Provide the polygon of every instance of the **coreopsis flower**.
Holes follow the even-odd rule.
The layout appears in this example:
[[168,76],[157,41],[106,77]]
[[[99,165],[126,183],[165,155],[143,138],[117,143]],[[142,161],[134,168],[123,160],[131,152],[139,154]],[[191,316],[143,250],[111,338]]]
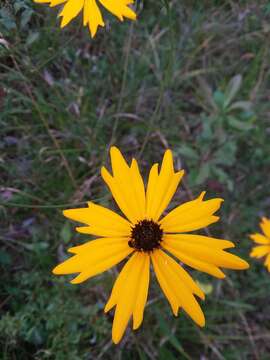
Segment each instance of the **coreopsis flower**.
[[267,268],[270,273],[270,219],[263,217],[260,224],[261,229],[263,233],[264,234],[257,233],[250,235],[250,237],[256,244],[260,244],[253,248],[250,254],[251,257],[257,258],[261,258],[265,256],[265,260],[264,264]]
[[121,339],[131,317],[133,317],[133,329],[137,329],[141,325],[148,293],[150,274],[150,264],[152,264],[155,274],[161,288],[166,296],[175,316],[177,316],[179,309],[183,309],[200,327],[205,325],[204,315],[195,297],[204,298],[204,293],[184,268],[169,253],[186,265],[223,279],[225,275],[218,267],[241,270],[249,268],[247,262],[223,250],[234,247],[232,242],[195,234],[188,234],[191,231],[200,229],[218,221],[219,217],[214,214],[220,207],[223,200],[219,198],[204,200],[204,192],[197,198],[176,207],[165,216],[161,217],[171,200],[184,174],[184,170],[174,171],[172,152],[168,149],[164,155],[160,170],[158,164],[154,164],[150,171],[146,190],[137,162],[134,158],[129,166],[121,153],[115,146],[110,149],[112,168],[112,175],[103,167],[100,174],[110,190],[125,218],[102,206],[89,202],[87,208],[64,210],[64,216],[87,225],[76,228],[79,233],[97,235],[97,239],[89,241],[82,245],[73,247],[68,250],[75,255],[59,265],[53,270],[54,275],[78,273],[71,283],[78,284],[112,267],[127,257],[127,260],[115,282],[111,295],[105,307],[105,313],[115,306],[112,334],[113,343],[118,343]]
[[111,13],[117,17],[120,21],[124,21],[124,17],[134,20],[136,19],[136,14],[128,5],[132,4],[134,0],[66,0],[33,0],[37,3],[49,3],[50,7],[64,4],[63,8],[59,15],[62,19],[61,24],[61,28],[64,27],[82,11],[83,11],[83,25],[86,26],[88,25],[91,36],[94,37],[99,26],[104,26],[104,23],[102,15],[98,5],[100,3]]

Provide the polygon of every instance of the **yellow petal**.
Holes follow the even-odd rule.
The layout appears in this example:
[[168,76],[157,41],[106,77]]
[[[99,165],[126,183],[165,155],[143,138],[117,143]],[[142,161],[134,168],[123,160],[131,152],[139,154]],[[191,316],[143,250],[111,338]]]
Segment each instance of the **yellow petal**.
[[93,226],[77,227],[76,226],[76,231],[83,234],[87,234],[104,237],[108,237],[115,236],[115,237],[120,236],[127,236],[129,235],[117,233],[107,228],[107,229],[100,226],[91,225]]
[[126,161],[120,151],[117,147],[114,146],[110,148],[110,151],[111,161],[113,176],[115,177],[119,177],[119,178],[123,175],[128,175],[130,169]]
[[57,275],[66,274],[81,273],[76,278],[71,281],[71,283],[79,283],[108,269],[120,262],[134,250],[129,247],[127,241],[122,238],[105,238],[91,241],[85,244],[69,249],[69,251],[76,254],[54,268],[53,273]]
[[173,314],[177,317],[179,307],[179,303],[175,295],[173,290],[169,285],[166,278],[163,273],[162,269],[159,266],[159,264],[157,256],[156,251],[151,254],[151,258],[153,265],[155,274],[161,288],[169,302],[172,309]]
[[[154,216],[157,211],[159,210],[159,206],[164,196],[164,193],[166,193],[169,181],[170,181],[171,177],[174,173],[173,162],[172,152],[170,150],[166,150],[166,151],[163,157],[160,173],[159,173],[157,178],[155,182],[154,195],[152,198],[152,202],[149,205],[149,213],[146,215],[154,220],[156,220]],[[153,180],[155,180],[156,174],[155,175],[156,170],[154,168],[153,171]]]
[[59,15],[61,18],[62,16],[61,28],[62,28],[68,24],[72,19],[76,17],[83,8],[84,4],[84,0],[68,0],[68,1]]
[[51,0],[50,7],[53,7],[64,3],[70,0]]
[[149,219],[151,219],[151,210],[152,204],[156,195],[156,189],[158,178],[158,165],[157,163],[152,166],[150,171],[147,185],[146,198],[146,214]]
[[183,225],[181,225],[181,228],[177,226],[166,227],[165,229],[163,226],[164,231],[169,233],[173,233],[178,232],[176,233],[184,232],[188,232],[198,230],[206,227],[218,221],[219,221],[220,218],[217,216],[208,216],[210,217],[206,217],[194,222],[191,222],[187,224]]
[[247,269],[249,266],[247,262],[241,259],[235,255],[228,253],[216,247],[211,247],[211,239],[209,242],[208,246],[204,244],[186,242],[182,241],[178,241],[177,236],[173,235],[165,235],[162,244],[166,249],[166,245],[180,253],[184,254],[190,257],[203,262],[221,267],[232,269],[239,270]]
[[220,278],[220,279],[225,278],[225,274],[215,265],[204,262],[186,254],[179,251],[169,245],[164,240],[162,243],[162,247],[168,251],[172,254],[182,262],[191,267],[200,271],[205,272],[215,277]]
[[145,188],[144,185],[142,177],[140,173],[138,165],[136,160],[132,159],[131,167],[130,170],[132,182],[134,187],[134,191],[138,209],[139,209],[139,216],[141,216],[141,218],[145,218],[146,202]]
[[263,217],[261,222],[260,225],[261,228],[263,232],[270,241],[270,220],[264,217]]
[[183,248],[187,243],[187,245],[191,244],[192,245],[201,245],[212,249],[212,248],[221,250],[235,247],[235,245],[230,241],[201,235],[191,234],[168,234],[164,236],[170,245],[169,241],[171,240],[176,244],[182,244]]
[[[190,278],[187,284],[186,282],[187,276],[183,277],[183,273],[176,271],[177,267],[174,262],[170,257],[160,250],[152,252],[151,257],[155,272],[158,267],[158,274],[162,273],[167,285],[172,291],[178,303],[178,306],[183,308],[185,311],[198,325],[203,326],[205,325],[205,320],[204,315],[200,307],[195,298],[192,294],[191,287],[197,289],[197,285]],[[202,293],[200,289],[198,290]]]
[[[123,237],[124,238],[118,237],[120,238],[111,238],[107,237],[105,238],[100,238],[93,240],[87,242],[81,245],[75,246],[68,249],[68,252],[75,254],[82,254],[86,252],[91,252],[94,250],[94,246],[98,247],[101,252],[104,246],[106,248],[104,249],[111,247],[111,251],[112,250],[114,246],[121,245],[125,246],[127,243],[127,238]],[[94,253],[93,256],[95,255]]]
[[153,215],[153,219],[158,220],[165,209],[166,209],[175,193],[178,186],[184,174],[184,170],[181,171],[176,173],[172,175],[168,184],[167,185],[166,192],[164,192],[163,197],[156,211]]
[[254,234],[251,234],[250,237],[255,243],[262,244],[270,244],[270,239],[269,239],[263,235],[258,233]]
[[97,31],[99,25],[100,26],[104,26],[103,18],[95,0],[86,0],[84,4],[84,25],[88,24],[90,32],[92,37],[94,37]]
[[128,323],[133,313],[134,320],[134,324],[138,327],[142,321],[143,313],[147,297],[149,280],[149,256],[144,253],[136,252],[129,260],[124,267],[118,277],[113,288],[112,293],[108,302],[105,307],[106,312],[114,306],[116,305],[116,307],[113,324],[112,337],[113,342],[117,344],[121,340]]
[[63,213],[66,217],[79,222],[89,225],[91,225],[87,227],[77,228],[79,232],[101,236],[117,237],[121,236],[129,236],[131,229],[131,224],[125,219],[114,212],[106,208],[96,204],[89,202],[88,204],[88,208],[83,208],[64,210]]
[[250,254],[251,257],[260,258],[270,253],[270,246],[268,245],[263,245],[261,246],[257,246],[253,248]]
[[116,0],[100,0],[100,3],[110,12],[114,15],[119,18],[119,20],[123,21],[123,17],[130,18],[128,19],[135,20],[136,18],[136,14],[127,6],[128,2],[126,1],[120,0],[114,1]]
[[162,222],[166,217],[166,220],[173,220],[174,217],[178,218],[180,214],[182,216],[183,213],[189,212],[194,210],[196,206],[201,204],[203,201],[206,192],[204,191],[200,193],[200,194],[197,198],[191,201],[186,202],[183,204],[182,204],[171,211],[160,221]]
[[135,252],[131,257],[126,263],[122,269],[115,282],[109,299],[106,304],[104,310],[105,313],[109,311],[116,305],[122,290],[125,286],[131,273],[132,273],[134,269],[134,265],[136,258],[134,258]]
[[153,166],[150,172],[147,190],[147,218],[154,219],[152,220],[157,221],[170,202],[184,173],[183,170],[179,172],[175,173],[173,166],[173,158],[171,150],[167,150],[164,155],[161,167],[160,174],[158,174],[156,165]]
[[141,176],[137,168],[137,164],[133,160],[133,165],[129,168],[120,151],[116,147],[112,147],[110,151],[112,165],[113,175],[112,177],[105,168],[102,168],[101,173],[104,180],[110,189],[111,192],[120,209],[132,223],[135,223],[143,218],[145,214],[145,199],[144,189],[142,189],[143,183]]
[[268,255],[267,255],[266,259],[264,263],[264,264],[267,268],[270,273],[270,254]]
[[199,197],[194,200],[183,203],[185,204],[180,205],[168,213],[165,217],[160,220],[160,224],[164,225],[168,222],[177,220],[182,217],[185,213],[189,213],[193,211],[196,207],[197,206],[201,204],[204,196],[206,192],[202,192],[199,196]]
[[173,272],[176,277],[176,281],[179,281],[184,284],[189,289],[191,293],[196,295],[202,299],[204,300],[205,296],[203,292],[198,285],[187,272],[183,269],[184,268],[169,256],[167,254],[160,250],[159,256],[163,258],[165,264],[169,266]]
[[106,183],[110,190],[114,199],[122,212],[133,224],[137,222],[138,219],[132,210],[133,210],[127,201],[127,200],[124,195],[120,185],[118,183],[110,174],[106,169],[105,167],[102,167],[101,171],[101,175],[105,183]]
[[126,201],[132,209],[132,210],[138,221],[139,220],[145,217],[145,194],[143,181],[135,158],[132,162],[131,167],[128,166],[126,162],[118,148],[112,147],[110,150],[112,166],[113,174],[114,179],[120,184],[121,190],[125,197]]
[[147,299],[149,285],[150,275],[150,257],[148,256],[144,256],[142,261],[144,262],[139,282],[138,291],[137,289],[136,299],[133,312],[133,330],[138,329],[141,324],[143,320],[143,318],[144,310]]
[[181,205],[174,209],[160,221],[160,223],[165,232],[183,232],[196,230],[217,221],[219,218],[213,215],[220,207],[223,199],[218,198],[206,201],[202,201],[200,197],[194,201]]

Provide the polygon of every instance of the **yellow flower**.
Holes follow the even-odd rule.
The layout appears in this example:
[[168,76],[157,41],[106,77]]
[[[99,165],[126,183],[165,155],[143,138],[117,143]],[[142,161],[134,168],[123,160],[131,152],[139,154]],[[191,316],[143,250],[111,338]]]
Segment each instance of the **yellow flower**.
[[[96,33],[98,26],[104,26],[104,21],[96,0],[33,0],[37,3],[49,3],[51,8],[52,7],[62,4],[65,4],[62,10],[59,15],[62,19],[61,24],[61,29],[65,26],[73,19],[83,10],[83,25],[88,26],[92,37],[94,37]],[[100,3],[110,12],[114,15],[121,21],[123,21],[125,17],[135,21],[136,15],[131,9],[128,5],[132,4],[135,1],[131,0],[99,0]]]
[[266,258],[264,264],[267,268],[270,273],[270,219],[263,217],[261,222],[260,225],[261,229],[264,234],[264,235],[257,233],[250,235],[250,237],[255,243],[260,244],[259,246],[255,246],[252,250],[250,254],[250,256],[256,258],[260,258],[266,256]]
[[194,295],[204,300],[204,293],[183,267],[167,254],[169,252],[176,258],[193,268],[210,274],[218,278],[224,278],[225,274],[218,267],[241,270],[249,268],[247,262],[232,254],[225,252],[224,249],[235,247],[232,242],[199,235],[187,234],[183,233],[200,229],[218,221],[219,217],[213,215],[220,207],[222,199],[218,198],[204,201],[204,191],[197,199],[185,203],[176,207],[161,219],[162,214],[170,202],[185,171],[174,172],[172,153],[169,149],[165,152],[160,170],[155,163],[150,170],[146,191],[136,160],[132,160],[131,165],[127,164],[121,153],[115,146],[110,149],[112,168],[112,176],[103,166],[101,173],[103,179],[109,188],[116,202],[126,218],[119,215],[106,208],[90,202],[87,208],[65,210],[64,215],[69,218],[88,225],[76,228],[78,232],[103,237],[69,249],[75,255],[56,267],[53,271],[54,275],[79,273],[70,283],[77,284],[110,268],[129,256],[113,287],[111,295],[105,307],[105,313],[116,305],[112,331],[112,338],[114,343],[118,343],[121,339],[131,317],[133,315],[133,329],[137,329],[142,322],[148,292],[151,262],[158,281],[171,306],[175,316],[181,307],[200,327],[205,325],[204,315]]

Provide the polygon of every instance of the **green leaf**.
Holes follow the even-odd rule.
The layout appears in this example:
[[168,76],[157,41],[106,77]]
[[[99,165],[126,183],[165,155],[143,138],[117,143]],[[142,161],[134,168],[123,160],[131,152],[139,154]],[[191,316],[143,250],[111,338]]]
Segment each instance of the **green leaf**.
[[203,164],[202,164],[199,170],[199,172],[196,179],[196,184],[201,184],[209,177],[210,173],[210,165],[209,163],[205,163]]
[[20,24],[22,28],[26,28],[24,27],[30,22],[33,12],[33,10],[29,9],[27,9],[23,11],[21,16],[21,20]]
[[214,100],[217,105],[220,109],[222,109],[226,106],[224,105],[225,103],[225,97],[224,93],[220,92],[222,91],[216,90],[213,95]]
[[251,129],[252,127],[253,126],[249,123],[243,120],[242,121],[232,116],[231,115],[228,119],[229,125],[238,130],[245,131],[247,131]]
[[71,239],[72,235],[72,231],[71,230],[70,225],[67,221],[63,226],[61,230],[60,235],[61,240],[65,243],[69,243]]
[[16,29],[16,23],[14,19],[11,15],[9,11],[8,11],[4,8],[0,10],[0,24],[1,24],[8,30],[12,30]]
[[235,75],[230,81],[226,89],[225,93],[225,97],[224,108],[226,108],[231,102],[240,89],[242,82],[242,76],[240,75]]
[[38,32],[31,32],[27,38],[26,41],[26,45],[29,46],[31,45],[39,39],[40,35],[40,33]]
[[196,160],[198,159],[198,155],[194,149],[192,147],[185,144],[182,144],[177,150],[178,153],[185,157]]
[[230,166],[234,164],[236,155],[237,146],[235,142],[231,140],[230,141],[228,140],[227,142],[223,144],[223,146],[218,149],[215,154],[214,163],[216,164],[220,164]]
[[253,104],[249,101],[236,101],[238,102],[234,102],[228,109],[228,111],[236,110],[240,110],[247,111],[247,112],[251,111],[252,105]]

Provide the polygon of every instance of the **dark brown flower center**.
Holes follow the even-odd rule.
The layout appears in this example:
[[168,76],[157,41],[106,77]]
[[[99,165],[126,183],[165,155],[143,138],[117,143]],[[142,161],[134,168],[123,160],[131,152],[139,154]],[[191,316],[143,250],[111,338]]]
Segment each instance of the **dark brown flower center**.
[[129,246],[139,251],[149,252],[154,250],[155,248],[159,248],[162,240],[163,231],[158,223],[156,223],[152,220],[145,220],[140,221],[132,228],[131,233],[131,238],[128,243]]

